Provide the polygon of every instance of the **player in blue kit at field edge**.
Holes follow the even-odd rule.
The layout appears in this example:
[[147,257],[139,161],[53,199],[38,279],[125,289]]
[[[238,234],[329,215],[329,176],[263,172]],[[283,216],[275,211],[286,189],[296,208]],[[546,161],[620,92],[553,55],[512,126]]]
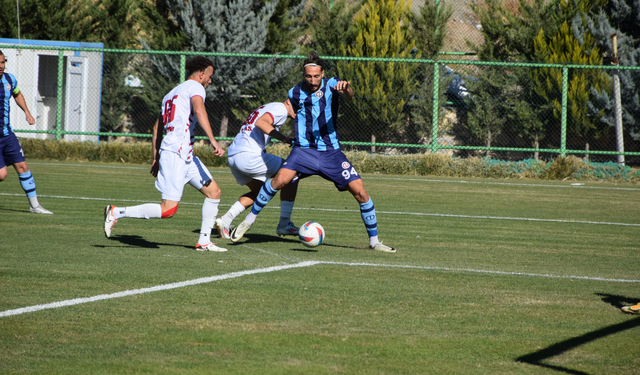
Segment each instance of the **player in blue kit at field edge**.
[[339,191],[348,190],[359,203],[361,215],[370,240],[370,249],[385,252],[397,252],[394,248],[384,245],[378,240],[377,221],[374,205],[365,188],[361,177],[341,150],[336,125],[338,109],[338,100],[333,100],[336,93],[349,101],[355,95],[349,83],[336,77],[324,78],[323,60],[315,53],[311,53],[303,65],[303,82],[290,90],[288,96],[296,115],[294,127],[295,133],[292,151],[273,179],[266,182],[261,189],[250,212],[245,219],[231,234],[231,241],[238,242],[252,225],[263,207],[274,197],[277,192],[290,182],[299,174],[301,178],[316,175],[333,182]]
[[2,51],[0,51],[0,160],[0,181],[2,181],[8,176],[7,166],[12,165],[18,174],[20,183],[28,198],[31,207],[30,212],[40,214],[54,214],[41,206],[38,201],[35,182],[26,162],[22,148],[10,124],[10,100],[12,96],[17,104],[25,113],[27,122],[31,125],[35,125],[35,120],[28,109],[24,97],[17,86],[17,80],[12,74],[4,72],[6,64],[6,59]]

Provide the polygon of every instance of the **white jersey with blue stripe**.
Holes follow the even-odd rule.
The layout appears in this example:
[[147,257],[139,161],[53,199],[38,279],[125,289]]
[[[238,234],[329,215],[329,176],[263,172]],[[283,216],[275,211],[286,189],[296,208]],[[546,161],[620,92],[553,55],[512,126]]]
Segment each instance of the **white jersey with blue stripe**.
[[17,80],[14,75],[5,72],[0,78],[0,83],[2,86],[0,89],[0,137],[8,136],[13,133],[10,123],[10,100],[13,94],[19,92],[17,88]]
[[338,100],[333,100],[336,84],[341,80],[337,77],[331,78],[323,78],[320,87],[317,91],[312,93],[304,91],[301,84],[300,84],[289,90],[288,96],[296,115],[294,127],[295,132],[294,145],[299,147],[316,149],[320,151],[335,150],[340,150],[339,138],[336,129],[336,120],[338,112]]

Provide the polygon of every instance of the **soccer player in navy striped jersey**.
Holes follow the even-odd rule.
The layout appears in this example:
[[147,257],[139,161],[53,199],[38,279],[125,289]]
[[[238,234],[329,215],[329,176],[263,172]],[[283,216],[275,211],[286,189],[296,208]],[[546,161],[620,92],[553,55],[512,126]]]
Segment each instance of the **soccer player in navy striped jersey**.
[[341,150],[336,125],[338,109],[338,100],[333,100],[336,94],[347,100],[352,100],[354,93],[349,82],[336,77],[324,78],[323,60],[313,51],[303,63],[303,82],[289,90],[288,97],[296,113],[294,128],[294,140],[291,153],[273,179],[266,182],[261,189],[251,211],[240,225],[233,230],[230,236],[232,242],[238,242],[252,225],[262,209],[275,195],[281,189],[289,183],[298,175],[302,178],[316,174],[332,182],[339,191],[349,191],[359,203],[361,216],[369,237],[369,249],[386,252],[397,252],[394,248],[382,244],[378,238],[377,219],[373,202],[365,189],[361,177]]
[[26,194],[30,204],[30,212],[40,214],[54,214],[40,205],[37,197],[35,181],[25,160],[24,153],[20,144],[10,124],[10,100],[12,96],[16,103],[25,113],[27,122],[31,125],[35,125],[35,120],[27,107],[25,99],[18,87],[16,78],[12,74],[4,72],[6,64],[6,58],[2,51],[0,51],[0,158],[0,181],[2,181],[8,176],[7,166],[12,165],[18,174],[21,185]]

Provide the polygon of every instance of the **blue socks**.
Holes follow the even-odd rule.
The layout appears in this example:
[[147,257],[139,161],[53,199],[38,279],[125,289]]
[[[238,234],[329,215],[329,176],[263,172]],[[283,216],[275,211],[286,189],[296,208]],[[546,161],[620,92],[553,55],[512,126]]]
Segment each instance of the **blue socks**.
[[36,187],[34,179],[30,171],[30,170],[24,173],[20,174],[19,173],[19,177],[20,183],[28,198],[31,198],[36,196]]
[[369,201],[365,203],[360,203],[360,208],[361,216],[367,230],[369,237],[377,237],[377,220],[374,205],[371,198],[369,196]]
[[250,224],[254,223],[257,216],[261,211],[270,201],[277,193],[278,191],[272,188],[271,183],[272,180],[268,180],[263,186],[255,200],[250,213],[245,217],[244,221]]

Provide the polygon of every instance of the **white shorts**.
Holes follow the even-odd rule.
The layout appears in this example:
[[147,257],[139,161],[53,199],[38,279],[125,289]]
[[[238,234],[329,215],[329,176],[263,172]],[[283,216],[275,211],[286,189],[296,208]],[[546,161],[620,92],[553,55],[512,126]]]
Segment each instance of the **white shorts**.
[[228,161],[231,171],[239,185],[245,185],[254,179],[264,182],[278,171],[282,163],[282,159],[280,157],[266,153],[258,154],[246,152],[241,152],[239,153],[228,157]]
[[207,169],[200,161],[197,157],[193,156],[193,161],[188,162],[180,158],[179,154],[170,151],[160,150],[160,164],[158,176],[155,185],[158,190],[162,193],[162,199],[179,202],[182,196],[184,187],[187,183],[199,190],[212,179],[211,175]]

